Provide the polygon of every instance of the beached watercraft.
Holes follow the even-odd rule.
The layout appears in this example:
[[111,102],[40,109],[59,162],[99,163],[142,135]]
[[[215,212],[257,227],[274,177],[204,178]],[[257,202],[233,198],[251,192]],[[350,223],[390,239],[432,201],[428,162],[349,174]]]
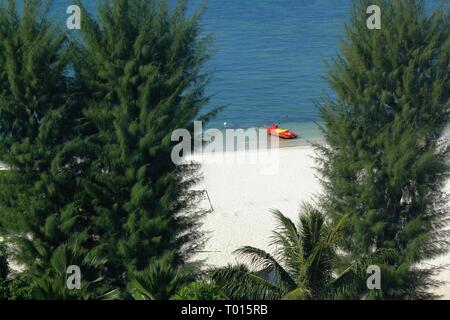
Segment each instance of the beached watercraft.
[[267,134],[270,135],[274,135],[284,139],[293,139],[298,137],[298,135],[286,129],[282,129],[277,126],[279,125],[273,125],[267,129]]

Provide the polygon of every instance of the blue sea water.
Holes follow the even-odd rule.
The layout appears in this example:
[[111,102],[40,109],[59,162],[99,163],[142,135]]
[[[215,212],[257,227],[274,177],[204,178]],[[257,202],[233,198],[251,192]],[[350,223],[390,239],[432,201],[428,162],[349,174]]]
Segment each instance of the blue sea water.
[[[207,90],[207,94],[213,96],[205,111],[216,106],[225,106],[224,110],[210,122],[209,126],[221,128],[224,122],[228,122],[228,127],[243,128],[279,123],[309,131],[306,135],[314,136],[319,132],[313,123],[321,121],[315,105],[323,98],[332,94],[324,78],[326,70],[325,62],[337,54],[338,41],[344,34],[344,23],[348,18],[351,0],[209,0],[202,21],[204,32],[214,35],[213,49],[215,53],[205,67],[214,74],[212,80]],[[64,24],[66,17],[66,7],[74,2],[70,0],[56,0],[52,14]],[[84,0],[84,5],[94,13],[100,0]],[[195,8],[204,3],[204,0],[190,0],[190,6]],[[430,0],[429,7],[437,6],[440,0]]]

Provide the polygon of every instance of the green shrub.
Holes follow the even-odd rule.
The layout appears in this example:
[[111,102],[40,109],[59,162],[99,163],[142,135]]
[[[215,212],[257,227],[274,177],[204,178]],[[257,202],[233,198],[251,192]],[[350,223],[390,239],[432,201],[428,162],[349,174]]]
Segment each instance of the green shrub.
[[31,299],[31,294],[33,287],[31,279],[27,275],[21,274],[9,280],[0,280],[0,300],[27,300]]
[[225,295],[221,292],[220,288],[213,284],[205,281],[201,281],[199,282],[195,282],[188,285],[179,290],[176,294],[171,297],[171,300],[223,300],[227,299]]

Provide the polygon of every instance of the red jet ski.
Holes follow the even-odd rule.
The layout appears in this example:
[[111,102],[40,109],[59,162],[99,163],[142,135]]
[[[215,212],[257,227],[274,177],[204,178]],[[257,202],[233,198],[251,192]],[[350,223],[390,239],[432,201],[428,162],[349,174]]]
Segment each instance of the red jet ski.
[[286,129],[282,129],[277,126],[279,125],[275,125],[276,124],[273,125],[267,129],[267,134],[270,135],[274,135],[284,139],[294,139],[298,137],[298,135]]

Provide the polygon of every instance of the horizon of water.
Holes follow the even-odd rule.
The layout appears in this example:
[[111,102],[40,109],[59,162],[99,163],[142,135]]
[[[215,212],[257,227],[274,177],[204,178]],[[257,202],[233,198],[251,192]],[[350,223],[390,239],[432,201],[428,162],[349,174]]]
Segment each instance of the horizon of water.
[[[202,19],[203,32],[214,36],[213,48],[214,54],[205,67],[213,76],[205,93],[212,97],[204,112],[214,107],[224,106],[223,110],[209,123],[208,127],[223,128],[226,121],[228,128],[238,128],[261,127],[276,123],[298,132],[304,139],[313,139],[321,134],[316,124],[321,120],[315,105],[324,98],[333,95],[324,77],[326,73],[325,62],[335,57],[338,51],[338,42],[344,35],[344,24],[349,16],[351,0],[222,0],[191,0],[189,8],[193,10],[206,2],[207,8]],[[67,17],[66,8],[74,2],[70,0],[56,0],[52,12],[55,18],[63,24]],[[81,1],[94,14],[100,0]],[[440,0],[429,0],[429,8],[436,6]]]

